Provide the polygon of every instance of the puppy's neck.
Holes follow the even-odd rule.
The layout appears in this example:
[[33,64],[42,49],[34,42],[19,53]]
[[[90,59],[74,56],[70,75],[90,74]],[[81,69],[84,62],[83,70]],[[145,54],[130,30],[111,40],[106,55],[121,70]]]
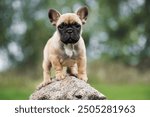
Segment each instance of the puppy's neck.
[[75,51],[74,48],[74,44],[64,44],[64,46],[65,54],[71,58],[73,55]]

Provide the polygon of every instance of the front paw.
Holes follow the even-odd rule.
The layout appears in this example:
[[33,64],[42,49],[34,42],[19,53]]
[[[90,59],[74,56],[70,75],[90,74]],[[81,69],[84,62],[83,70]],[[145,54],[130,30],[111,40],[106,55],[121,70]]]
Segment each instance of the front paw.
[[56,73],[56,80],[59,80],[57,81],[64,79],[65,77],[66,76],[62,73],[58,73],[57,75]]
[[78,74],[78,78],[85,81],[86,83],[88,79],[88,78],[86,74]]
[[46,81],[43,81],[37,88],[37,90],[42,89],[40,88],[44,87],[52,82],[50,79]]

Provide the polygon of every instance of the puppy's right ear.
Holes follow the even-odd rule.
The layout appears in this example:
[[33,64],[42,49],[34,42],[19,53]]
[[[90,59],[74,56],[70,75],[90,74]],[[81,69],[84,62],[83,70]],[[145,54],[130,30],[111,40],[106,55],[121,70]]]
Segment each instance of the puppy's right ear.
[[50,20],[51,23],[55,26],[56,26],[56,24],[61,14],[56,10],[54,9],[49,9],[48,16]]

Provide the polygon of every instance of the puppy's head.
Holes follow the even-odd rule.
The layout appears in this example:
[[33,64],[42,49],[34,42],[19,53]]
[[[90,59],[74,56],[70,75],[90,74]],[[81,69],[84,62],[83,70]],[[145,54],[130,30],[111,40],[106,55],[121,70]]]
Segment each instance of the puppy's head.
[[62,15],[57,11],[53,9],[50,9],[48,15],[51,22],[55,27],[56,25],[57,30],[59,33],[61,41],[65,44],[75,44],[80,38],[80,34],[81,36],[82,29],[81,29],[83,24],[85,24],[88,14],[88,10],[87,7],[83,7],[81,8],[75,13],[70,13],[62,14]]

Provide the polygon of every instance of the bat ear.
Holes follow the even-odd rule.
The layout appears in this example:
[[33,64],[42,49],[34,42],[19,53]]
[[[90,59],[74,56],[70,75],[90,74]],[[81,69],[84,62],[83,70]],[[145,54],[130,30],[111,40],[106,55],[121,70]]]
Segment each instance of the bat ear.
[[76,14],[78,15],[82,22],[82,24],[85,24],[86,21],[88,16],[88,9],[85,5],[84,7],[81,7],[81,8],[77,10]]
[[48,16],[50,20],[51,24],[52,23],[55,27],[58,20],[61,15],[57,10],[53,9],[49,9]]

